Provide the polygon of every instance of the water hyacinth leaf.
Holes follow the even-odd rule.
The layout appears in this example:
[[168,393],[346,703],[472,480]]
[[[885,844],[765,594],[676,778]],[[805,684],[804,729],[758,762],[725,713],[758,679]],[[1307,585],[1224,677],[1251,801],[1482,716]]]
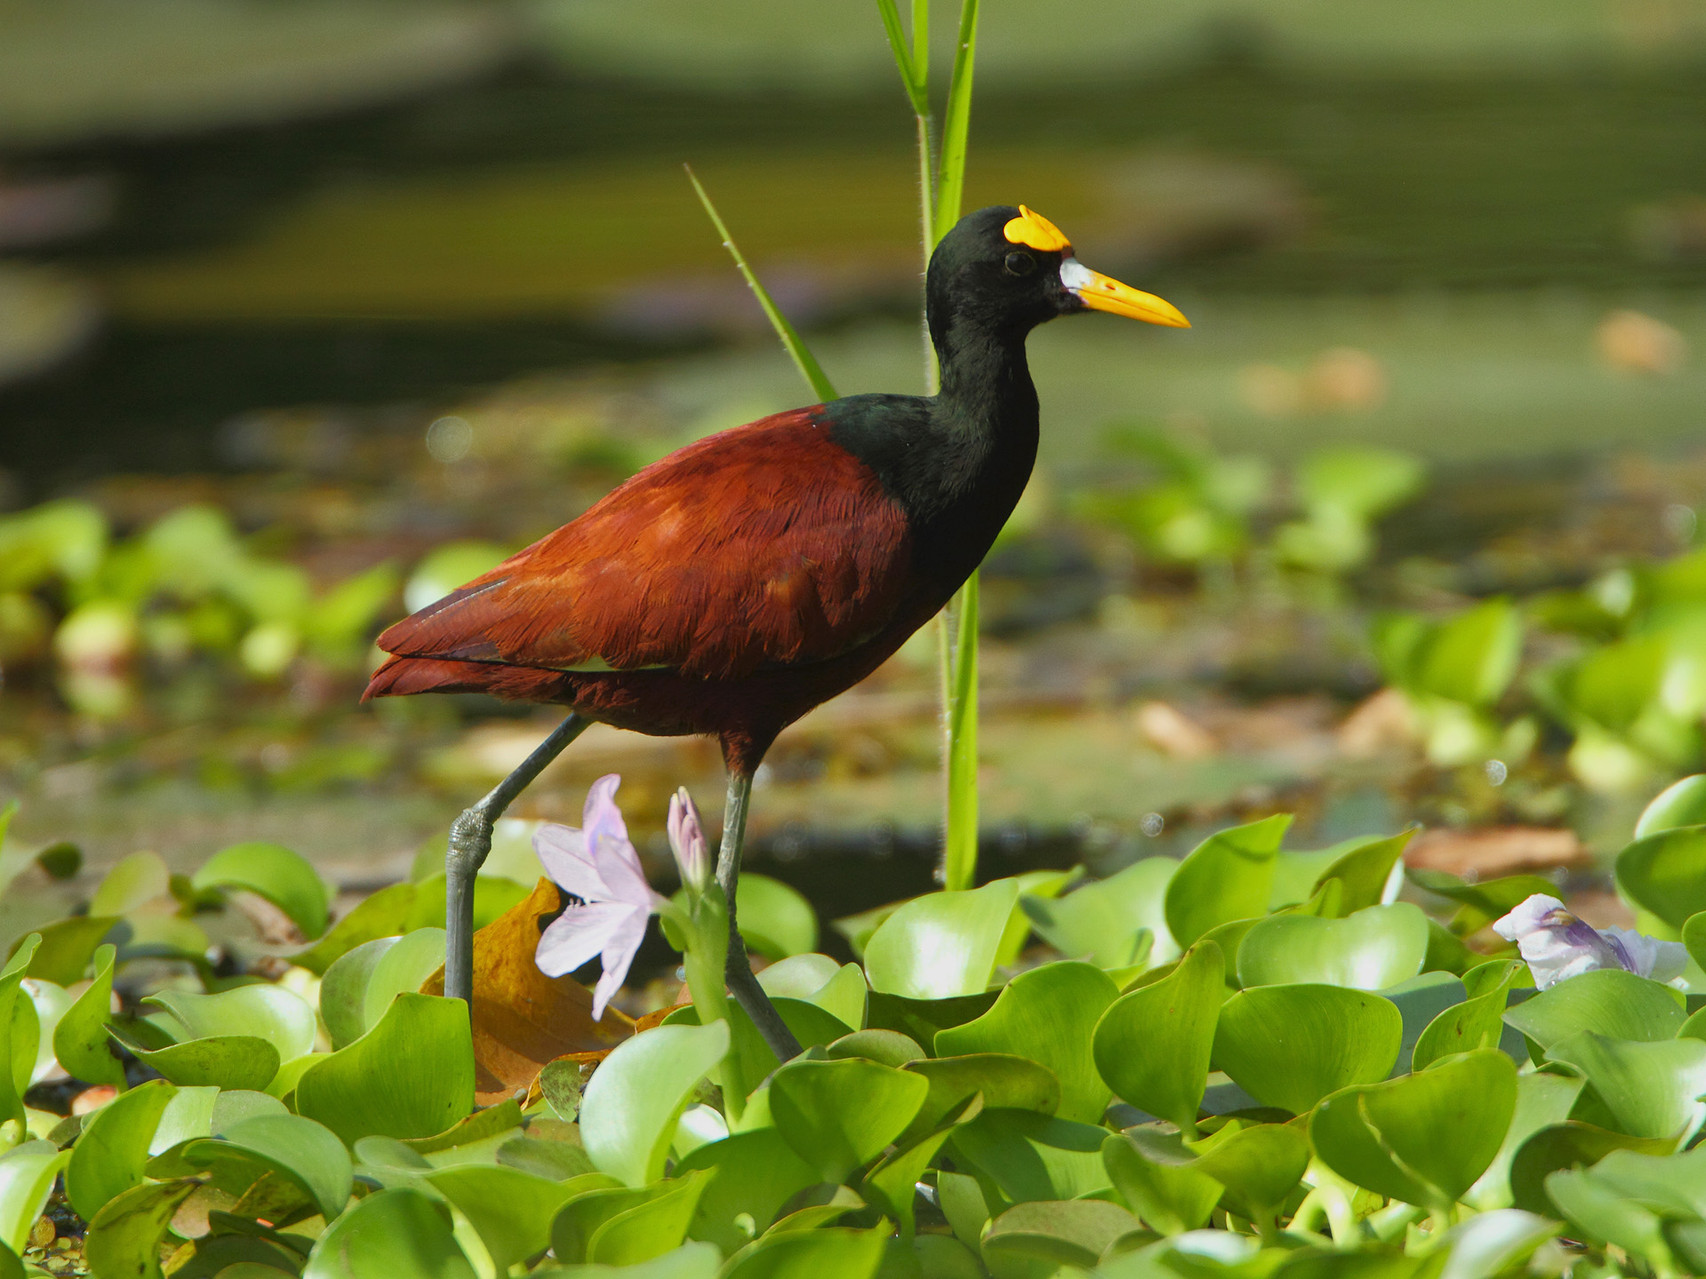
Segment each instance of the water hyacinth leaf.
[[40,941],[29,964],[29,976],[68,986],[85,978],[96,950],[121,921],[115,916],[74,916],[55,921],[38,930]]
[[1525,1211],[1556,1215],[1545,1189],[1546,1180],[1553,1172],[1595,1164],[1616,1149],[1627,1149],[1654,1155],[1669,1155],[1677,1146],[1671,1139],[1640,1138],[1599,1128],[1579,1121],[1571,1120],[1540,1127],[1520,1144],[1510,1162],[1509,1189],[1514,1206]]
[[815,1004],[849,1026],[858,1029],[865,1024],[867,988],[863,972],[857,964],[840,965],[828,956],[810,953],[790,955],[765,968],[758,976],[761,987],[773,997],[791,997]]
[[986,990],[975,995],[940,999],[913,999],[871,991],[867,1004],[867,1028],[894,1030],[922,1044],[933,1043],[935,1035],[941,1031],[971,1021],[991,1008],[999,994],[999,990]]
[[709,1175],[700,1173],[685,1175],[663,1183],[660,1192],[643,1203],[611,1217],[600,1225],[588,1240],[586,1256],[589,1263],[624,1266],[645,1262],[672,1251],[683,1243]]
[[898,1068],[927,1056],[922,1047],[909,1037],[894,1031],[880,1030],[862,1030],[842,1037],[826,1045],[826,1052],[831,1059],[859,1058]]
[[1517,1153],[1534,1134],[1550,1126],[1565,1123],[1586,1082],[1577,1076],[1536,1072],[1519,1075],[1516,1107],[1499,1152],[1483,1175],[1465,1196],[1465,1201],[1483,1211],[1513,1206],[1512,1165]]
[[353,1184],[353,1165],[344,1144],[326,1127],[302,1116],[285,1113],[257,1114],[233,1123],[220,1125],[217,1137],[192,1142],[179,1152],[180,1158],[193,1167],[214,1169],[235,1159],[278,1174],[300,1186],[326,1220],[334,1218],[348,1204]]
[[1190,1145],[1197,1155],[1193,1168],[1226,1187],[1220,1203],[1234,1212],[1254,1220],[1273,1219],[1302,1178],[1310,1159],[1310,1144],[1301,1129],[1292,1125],[1266,1124],[1246,1125],[1238,1120],[1230,1120],[1218,1132]]
[[1672,1039],[1685,1021],[1681,994],[1661,984],[1622,970],[1605,969],[1586,972],[1561,982],[1504,1012],[1504,1020],[1545,1051],[1584,1030],[1621,1040],[1648,1042]]
[[1547,1196],[1572,1226],[1572,1232],[1580,1234],[1585,1240],[1612,1244],[1635,1257],[1654,1262],[1664,1271],[1674,1273],[1669,1246],[1664,1239],[1663,1218],[1646,1205],[1636,1202],[1601,1180],[1589,1170],[1553,1172],[1546,1180]]
[[212,1086],[177,1087],[168,1101],[148,1146],[149,1155],[159,1155],[190,1139],[210,1135],[213,1130],[213,1120],[221,1090]]
[[927,1080],[916,1074],[857,1059],[834,1061],[799,1061],[783,1066],[771,1080],[769,1091],[771,1116],[778,1131],[801,1158],[816,1168],[823,1182],[840,1182],[851,1172],[879,1156],[906,1128],[922,1106],[930,1089]]
[[508,1167],[477,1164],[465,1164],[423,1173],[423,1177],[471,1222],[499,1274],[550,1246],[551,1221],[575,1191],[568,1183],[553,1181]]
[[1635,841],[1624,848],[1616,860],[1616,886],[1625,897],[1675,929],[1680,929],[1691,915],[1706,910],[1706,826],[1689,826],[1663,830]]
[[1239,983],[1245,987],[1313,982],[1362,990],[1383,990],[1419,974],[1428,950],[1428,921],[1424,913],[1412,903],[1396,903],[1386,906],[1371,906],[1339,919],[1319,918],[1304,914],[1273,915],[1256,923],[1246,934],[1236,953]]
[[477,1272],[455,1240],[449,1210],[423,1192],[408,1188],[390,1188],[371,1194],[340,1215],[315,1244],[303,1273],[303,1279],[367,1279],[378,1275],[419,1276],[423,1279],[476,1279]]
[[1058,1113],[1062,1087],[1049,1069],[1033,1060],[1005,1053],[977,1053],[958,1056],[924,1058],[907,1063],[903,1069],[924,1077],[930,1088],[916,1116],[900,1136],[901,1144],[911,1144],[936,1128],[977,1093],[982,1095],[985,1108],[1027,1110],[1050,1116]]
[[760,874],[742,874],[737,887],[737,918],[741,933],[750,950],[771,959],[812,952],[817,945],[818,931],[816,912],[801,893],[781,881]]
[[1351,1085],[1373,1083],[1386,1077],[1396,1061],[1402,1038],[1402,1016],[1391,1002],[1370,993],[1329,986],[1304,984],[1260,987],[1237,993],[1222,1006],[1214,1040],[1213,1063],[1259,1101],[1302,1115],[1328,1094]]
[[166,1080],[152,1080],[121,1094],[89,1117],[73,1148],[65,1173],[65,1192],[79,1215],[89,1222],[110,1199],[142,1182],[152,1140],[165,1110],[177,1090]]
[[1094,1267],[1108,1247],[1123,1236],[1142,1230],[1142,1222],[1125,1208],[1098,1199],[1067,1201],[1038,1201],[1018,1204],[993,1220],[983,1240],[984,1256],[999,1264],[999,1259],[1012,1258],[1086,1268]]
[[471,1036],[466,1006],[457,1000],[407,993],[397,996],[380,1022],[362,1038],[314,1063],[298,1079],[295,1094],[296,1111],[327,1126],[347,1144],[372,1133],[404,1139],[437,1135],[473,1110],[475,1081]]
[[1522,620],[1515,606],[1508,599],[1494,598],[1436,625],[1424,624],[1407,635],[1394,633],[1376,637],[1382,663],[1393,682],[1403,689],[1473,706],[1489,706],[1498,700],[1514,676],[1520,659],[1523,631]]
[[1499,969],[1499,978],[1490,989],[1447,1007],[1431,1020],[1413,1045],[1410,1070],[1420,1071],[1443,1057],[1484,1047],[1498,1047],[1505,1031],[1504,1015],[1510,990],[1521,969],[1516,963],[1481,965],[1482,970]]
[[662,1026],[620,1044],[594,1073],[583,1097],[581,1139],[594,1166],[632,1186],[644,1186],[660,1177],[677,1121],[699,1082],[722,1062],[730,1047],[729,1025],[720,1021],[704,1027],[682,1025]]
[[32,979],[21,982],[19,1005],[26,1003],[30,1006],[30,1014],[15,1005],[15,1017],[26,1018],[32,1015],[36,1029],[34,1057],[27,1059],[19,1056],[18,1065],[28,1067],[24,1082],[25,1089],[58,1074],[57,1062],[53,1052],[52,1040],[60,1022],[73,1003],[72,997],[64,988],[54,983]]
[[733,1255],[720,1273],[720,1279],[875,1279],[886,1252],[888,1230],[882,1226],[868,1231],[836,1226],[817,1230],[786,1231],[764,1236]]
[[1452,921],[1453,931],[1465,935],[1508,913],[1526,899],[1536,894],[1555,895],[1557,886],[1548,880],[1534,874],[1522,874],[1469,883],[1447,872],[1408,868],[1405,875],[1412,883],[1426,891],[1459,903],[1460,909]]
[[90,901],[89,914],[96,916],[121,916],[154,899],[168,894],[170,887],[170,872],[163,858],[156,852],[142,851],[125,856],[111,868],[95,891]]
[[26,1141],[0,1154],[0,1240],[15,1253],[22,1254],[30,1239],[31,1228],[42,1214],[60,1171],[70,1158],[70,1151],[60,1151],[49,1141]]
[[22,993],[21,983],[41,940],[40,935],[32,933],[23,939],[0,972],[0,1122],[15,1119],[25,1127],[23,1093],[28,1087],[33,1073],[39,1042],[39,1027],[32,1001]]
[[227,847],[214,855],[196,871],[190,880],[196,889],[246,890],[261,896],[283,911],[307,939],[318,938],[326,931],[331,893],[307,859],[282,845],[253,841]]
[[1193,946],[1165,978],[1127,993],[1109,1006],[1093,1030],[1093,1058],[1097,1069],[1112,1091],[1129,1104],[1172,1122],[1183,1131],[1192,1133],[1205,1088],[1224,987],[1224,957],[1215,942],[1205,940]]
[[249,1035],[223,1035],[200,1038],[150,1051],[131,1047],[137,1059],[166,1079],[183,1086],[209,1086],[226,1089],[264,1090],[278,1073],[280,1062],[278,1051],[267,1039]]
[[1164,964],[1180,953],[1165,925],[1165,889],[1180,864],[1170,857],[1143,858],[1106,879],[1085,884],[1054,898],[1025,894],[1020,904],[1035,930],[1065,956],[1086,959],[1102,968],[1119,968],[1146,962]]
[[91,983],[77,998],[55,1026],[52,1036],[53,1052],[60,1065],[74,1078],[90,1083],[120,1086],[124,1083],[123,1065],[110,1051],[107,1027],[112,1017],[112,987],[116,948],[109,944],[100,947],[94,956],[95,976]]
[[1309,1138],[1320,1158],[1341,1177],[1375,1192],[1431,1209],[1445,1208],[1460,1199],[1493,1162],[1514,1112],[1517,1091],[1515,1063],[1496,1049],[1481,1049],[1447,1059],[1423,1072],[1372,1085],[1346,1089],[1323,1100],[1310,1118]]
[[678,1184],[674,1181],[661,1181],[645,1187],[600,1187],[590,1190],[577,1190],[551,1223],[551,1247],[558,1260],[573,1263],[585,1263],[592,1238],[605,1224],[618,1216],[674,1191]]
[[335,1051],[356,1040],[369,1029],[366,1018],[366,997],[373,971],[382,956],[401,939],[395,937],[383,937],[356,945],[329,965],[320,983],[319,1011]]
[[912,1237],[916,1231],[915,1214],[918,1183],[937,1156],[954,1126],[980,1112],[983,1104],[980,1098],[971,1098],[947,1117],[942,1127],[913,1144],[900,1143],[900,1147],[880,1160],[859,1184],[865,1198],[886,1212],[899,1223],[903,1237]]
[[865,955],[866,972],[873,990],[919,1000],[936,1000],[984,993],[993,978],[996,955],[1017,899],[1017,886],[1012,880],[998,880],[974,890],[930,893],[902,904],[878,926],[867,944]]
[[1449,1257],[1448,1268],[1441,1272],[1444,1279],[1490,1279],[1515,1272],[1526,1264],[1538,1248],[1560,1232],[1560,1224],[1543,1216],[1505,1207],[1486,1212],[1456,1226],[1447,1235]]
[[1330,879],[1338,879],[1343,887],[1339,908],[1346,915],[1385,903],[1388,888],[1403,852],[1419,827],[1413,827],[1394,836],[1372,837],[1349,841],[1350,846],[1323,870],[1312,886],[1310,897]]
[[955,1128],[949,1139],[957,1167],[974,1169],[993,1182],[1005,1197],[1014,1202],[1072,1199],[1109,1187],[1112,1183],[1100,1156],[1106,1129],[1027,1111],[986,1109],[975,1118]]
[[318,941],[290,956],[291,962],[323,977],[332,964],[358,946],[377,939],[404,934],[419,890],[414,883],[405,882],[388,886],[367,897],[336,923]]
[[1053,1073],[1060,1086],[1059,1114],[1065,1119],[1098,1123],[1107,1105],[1111,1089],[1096,1070],[1090,1047],[1098,1022],[1119,994],[1117,985],[1099,968],[1083,962],[1061,960],[1015,976],[1002,991],[990,1010],[973,1021],[937,1033],[933,1049],[938,1056],[957,1056],[975,1053],[1005,1053],[1034,1060]]
[[164,1010],[148,1019],[171,1035],[178,1044],[205,1037],[245,1035],[263,1039],[273,1046],[282,1060],[289,1060],[312,1051],[316,1032],[314,1011],[301,997],[279,985],[254,984],[207,995],[178,990],[158,992],[142,1001]]
[[[693,1238],[711,1241],[726,1252],[736,1251],[773,1222],[778,1212],[790,1198],[819,1180],[815,1169],[799,1157],[774,1127],[763,1127],[699,1147],[676,1164],[678,1177],[703,1169],[712,1174],[701,1195],[689,1232]],[[743,1217],[750,1221],[750,1233],[736,1222]]]
[[1123,1134],[1110,1135],[1103,1143],[1103,1161],[1114,1187],[1128,1205],[1152,1229],[1166,1236],[1201,1228],[1223,1194],[1223,1185],[1198,1167],[1195,1155],[1184,1147],[1180,1134],[1136,1127]]
[[363,1033],[379,1023],[399,993],[420,991],[434,972],[444,965],[446,932],[438,926],[412,930],[378,953],[366,982],[362,1005]]
[[1699,1099],[1706,1094],[1706,1043],[1692,1038],[1643,1043],[1609,1038],[1585,1030],[1548,1048],[1547,1057],[1581,1069],[1593,1090],[1615,1118],[1619,1128],[1632,1136],[1654,1138],[1692,1137],[1706,1120],[1706,1103]]
[[1164,898],[1166,923],[1172,936],[1180,946],[1188,946],[1214,927],[1235,920],[1261,917],[1266,914],[1274,875],[1275,857],[1292,817],[1283,813],[1219,832],[1204,841],[1184,859],[1170,879]]
[[1637,841],[1667,830],[1706,824],[1706,774],[1696,774],[1677,781],[1663,791],[1646,806],[1634,828],[1634,836]]
[[172,1219],[181,1204],[201,1185],[195,1178],[143,1183],[111,1199],[90,1222],[83,1249],[91,1274],[134,1277],[138,1279],[164,1279],[159,1256]]

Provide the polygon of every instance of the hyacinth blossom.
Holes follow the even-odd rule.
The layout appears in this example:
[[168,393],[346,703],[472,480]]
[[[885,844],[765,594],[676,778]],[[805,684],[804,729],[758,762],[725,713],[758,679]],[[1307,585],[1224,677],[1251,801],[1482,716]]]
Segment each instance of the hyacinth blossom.
[[[548,875],[568,897],[578,898],[541,935],[535,955],[537,966],[550,977],[566,975],[598,956],[603,969],[594,991],[593,1018],[597,1021],[622,985],[644,937],[649,916],[672,909],[670,901],[650,888],[614,796],[621,776],[612,774],[599,778],[588,791],[581,829],[558,824],[542,825],[532,842]],[[708,855],[697,811],[683,788],[671,801],[669,835],[685,884],[703,884],[708,874]]]
[[1614,927],[1597,930],[1566,909],[1558,898],[1534,893],[1491,926],[1498,935],[1517,944],[1539,990],[1544,990],[1560,981],[1596,969],[1621,969],[1662,982],[1673,983],[1681,976],[1689,956],[1683,944],[1656,939],[1630,930]]

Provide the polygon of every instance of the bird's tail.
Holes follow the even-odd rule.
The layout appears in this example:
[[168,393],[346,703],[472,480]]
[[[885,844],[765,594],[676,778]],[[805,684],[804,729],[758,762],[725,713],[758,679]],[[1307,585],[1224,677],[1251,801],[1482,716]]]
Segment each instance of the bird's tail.
[[391,655],[373,674],[361,700],[432,692],[449,693],[481,692],[512,700],[547,702],[558,700],[566,682],[563,673],[552,670],[504,664],[401,655]]

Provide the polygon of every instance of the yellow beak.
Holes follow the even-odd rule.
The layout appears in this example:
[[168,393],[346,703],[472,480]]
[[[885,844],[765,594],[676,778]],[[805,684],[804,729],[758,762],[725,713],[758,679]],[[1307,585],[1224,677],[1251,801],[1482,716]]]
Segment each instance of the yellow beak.
[[1176,307],[1158,296],[1138,290],[1084,266],[1069,256],[1062,261],[1060,273],[1062,283],[1089,308],[1169,327],[1190,328],[1190,323]]

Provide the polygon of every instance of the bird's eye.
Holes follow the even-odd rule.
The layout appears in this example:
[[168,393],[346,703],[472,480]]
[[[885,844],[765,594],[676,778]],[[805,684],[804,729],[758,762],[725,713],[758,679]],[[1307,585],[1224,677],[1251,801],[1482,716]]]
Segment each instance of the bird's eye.
[[1025,276],[1034,272],[1037,267],[1037,261],[1030,253],[1016,251],[1005,255],[1004,266],[1007,272],[1015,276]]

